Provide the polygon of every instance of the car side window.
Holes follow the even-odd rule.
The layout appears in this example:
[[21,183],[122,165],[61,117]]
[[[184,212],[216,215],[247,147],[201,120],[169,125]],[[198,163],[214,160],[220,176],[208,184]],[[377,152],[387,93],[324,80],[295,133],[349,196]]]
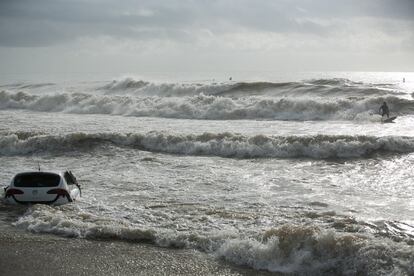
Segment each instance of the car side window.
[[68,185],[71,185],[76,184],[76,179],[70,172],[66,171],[64,174],[64,177]]

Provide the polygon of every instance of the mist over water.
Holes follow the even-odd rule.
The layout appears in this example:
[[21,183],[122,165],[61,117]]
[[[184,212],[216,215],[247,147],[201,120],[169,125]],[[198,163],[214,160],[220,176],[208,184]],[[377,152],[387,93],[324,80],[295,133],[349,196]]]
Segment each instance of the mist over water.
[[[38,160],[45,170],[71,169],[83,186],[83,196],[79,202],[63,206],[32,205],[13,223],[15,227],[36,233],[49,233],[75,238],[120,240],[151,243],[163,247],[195,249],[232,263],[275,272],[311,275],[414,275],[414,213],[412,176],[414,172],[414,105],[412,81],[409,73],[403,73],[408,82],[401,84],[400,75],[380,73],[324,74],[301,74],[267,79],[264,72],[262,80],[235,77],[236,81],[206,79],[186,81],[180,80],[125,77],[95,81],[88,80],[64,82],[58,80],[6,81],[0,84],[0,148],[1,178],[7,181],[17,172],[35,169]],[[394,123],[382,123],[378,110],[383,100],[388,103],[392,116],[398,116]]]

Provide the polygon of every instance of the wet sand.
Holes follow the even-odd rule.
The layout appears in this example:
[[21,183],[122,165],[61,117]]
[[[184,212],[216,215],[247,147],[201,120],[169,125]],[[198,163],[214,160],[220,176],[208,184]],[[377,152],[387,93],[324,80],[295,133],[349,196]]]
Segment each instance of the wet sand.
[[92,240],[76,238],[69,238],[48,234],[37,234],[12,226],[14,222],[27,211],[27,206],[15,205],[6,205],[0,199],[0,275],[14,276],[37,275],[144,275],[239,275],[247,276],[254,275],[276,275],[265,271],[258,271],[245,267],[236,266],[196,250],[163,248],[150,244],[108,240]]
[[101,241],[67,238],[50,235],[29,233],[11,226],[3,225],[0,234],[0,275],[127,275],[274,275],[267,272],[261,272],[246,268],[231,265],[206,254],[192,250],[173,249],[161,248],[152,245],[113,241]]

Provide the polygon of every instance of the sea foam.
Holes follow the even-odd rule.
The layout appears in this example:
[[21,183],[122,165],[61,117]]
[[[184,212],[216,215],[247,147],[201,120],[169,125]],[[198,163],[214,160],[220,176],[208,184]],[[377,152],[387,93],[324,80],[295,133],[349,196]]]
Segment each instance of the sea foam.
[[378,121],[377,116],[373,116],[382,102],[386,101],[401,114],[414,114],[413,101],[392,96],[373,98],[351,98],[347,99],[339,98],[309,98],[305,97],[297,98],[279,98],[259,96],[254,96],[239,98],[235,98],[200,94],[195,96],[175,97],[116,95],[98,95],[82,93],[67,93],[34,95],[24,92],[12,93],[14,92],[0,91],[0,109],[21,109],[46,112],[62,112],[80,114],[101,114],[143,117],[153,117],[187,119],[234,120],[242,119],[285,120],[295,120],[299,121],[314,120],[339,120]]
[[252,235],[243,232],[230,234],[226,232],[215,231],[211,232],[200,231],[182,232],[171,229],[144,227],[121,219],[105,218],[85,211],[75,206],[52,207],[43,205],[37,205],[32,207],[13,224],[17,227],[36,233],[47,233],[76,238],[122,240],[133,242],[148,242],[165,247],[193,248],[206,252],[214,254],[218,257],[239,265],[245,265],[260,270],[300,275],[411,275],[414,271],[413,260],[414,254],[409,246],[399,245],[398,248],[390,242],[376,239],[368,234],[346,233],[340,233],[311,226],[287,224],[278,226]]
[[376,136],[326,135],[288,136],[272,136],[262,135],[248,136],[230,133],[206,133],[198,135],[184,135],[153,131],[146,133],[131,133],[127,134],[113,133],[97,133],[91,134],[79,132],[62,135],[58,135],[10,133],[3,133],[0,137],[0,155],[25,155],[37,153],[48,153],[57,154],[69,151],[90,150],[99,145],[111,144],[120,147],[129,147],[147,151],[183,155],[200,155],[233,158],[293,158],[304,157],[317,159],[336,158],[353,158],[364,157],[375,154],[393,153],[394,154],[414,152],[414,138],[410,137],[398,136],[374,137]]

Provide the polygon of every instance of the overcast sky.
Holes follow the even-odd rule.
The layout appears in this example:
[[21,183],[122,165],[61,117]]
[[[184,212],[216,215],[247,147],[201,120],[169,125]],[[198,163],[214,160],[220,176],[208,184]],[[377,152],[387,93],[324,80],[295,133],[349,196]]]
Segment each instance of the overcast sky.
[[185,71],[264,70],[268,71],[301,70],[414,71],[414,0],[203,0],[0,0],[0,73],[53,72],[106,72]]

